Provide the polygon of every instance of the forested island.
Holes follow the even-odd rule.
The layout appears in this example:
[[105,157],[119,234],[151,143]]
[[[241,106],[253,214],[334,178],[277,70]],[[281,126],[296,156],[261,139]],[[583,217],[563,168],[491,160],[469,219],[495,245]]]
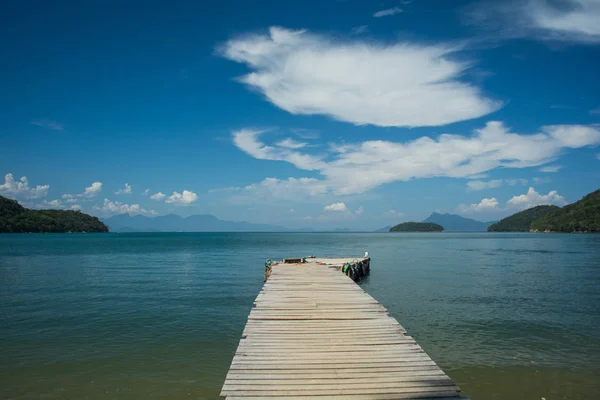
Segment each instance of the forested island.
[[64,210],[31,210],[23,207],[15,200],[10,200],[0,195],[0,233],[56,233],[79,232],[109,232],[108,227],[97,218],[78,211]]
[[435,223],[415,222],[406,222],[394,226],[390,228],[389,232],[441,232],[445,229],[440,225]]
[[587,195],[577,202],[567,205],[561,208],[556,206],[538,206],[522,211],[504,219],[489,227],[487,231],[498,232],[555,232],[572,233],[576,232],[587,233],[600,233],[600,189],[599,189]]
[[487,230],[490,232],[529,232],[531,229],[531,224],[535,221],[546,216],[550,212],[560,209],[560,207],[552,205],[541,205],[517,213],[503,219],[489,226]]
[[599,189],[582,198],[582,199],[576,202],[554,210],[546,214],[543,218],[533,221],[531,225],[531,230],[536,231],[563,232],[591,232],[596,233],[600,232],[600,189]]

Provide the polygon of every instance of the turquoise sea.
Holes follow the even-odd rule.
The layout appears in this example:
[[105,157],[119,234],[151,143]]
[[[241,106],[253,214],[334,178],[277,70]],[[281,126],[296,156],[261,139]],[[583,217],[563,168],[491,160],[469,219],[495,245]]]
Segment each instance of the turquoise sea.
[[216,399],[234,353],[252,303],[263,283],[264,260],[295,256],[358,256],[370,251],[372,274],[360,285],[383,304],[429,354],[473,399],[600,399],[600,235],[520,234],[438,234],[312,233],[292,234],[238,233],[155,233],[131,234],[0,235],[0,399]]

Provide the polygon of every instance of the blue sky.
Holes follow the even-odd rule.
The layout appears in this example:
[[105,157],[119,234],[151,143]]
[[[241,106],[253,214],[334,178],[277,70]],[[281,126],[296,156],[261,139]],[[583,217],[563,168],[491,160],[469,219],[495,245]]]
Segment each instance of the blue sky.
[[0,66],[0,134],[0,193],[30,207],[76,209],[103,217],[125,212],[146,215],[209,213],[223,219],[270,223],[291,227],[372,229],[406,220],[424,220],[432,211],[457,213],[480,220],[494,220],[535,204],[568,204],[600,186],[600,0],[524,1],[330,1],[274,2],[71,2],[11,1],[3,5],[0,24],[2,62]]

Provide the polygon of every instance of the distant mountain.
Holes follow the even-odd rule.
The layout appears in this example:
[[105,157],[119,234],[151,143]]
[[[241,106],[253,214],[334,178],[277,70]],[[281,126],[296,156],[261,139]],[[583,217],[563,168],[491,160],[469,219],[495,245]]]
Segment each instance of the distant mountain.
[[389,232],[392,227],[392,225],[390,225],[376,230],[373,232],[380,233],[385,232]]
[[545,217],[548,213],[561,209],[557,206],[551,205],[541,205],[517,213],[503,219],[498,222],[493,224],[488,227],[488,231],[493,232],[529,232],[534,221]]
[[558,232],[600,232],[600,189],[599,189],[587,195],[577,202],[567,205],[559,209],[555,208],[540,218],[531,223],[531,230]]
[[429,222],[438,224],[443,226],[446,232],[483,232],[487,231],[488,227],[496,221],[483,222],[453,214],[441,214],[434,212],[422,222]]
[[354,231],[348,228],[336,228],[332,230],[334,231],[332,232],[337,233],[347,233],[354,232]]
[[210,215],[193,215],[185,218],[172,214],[154,217],[148,217],[140,215],[131,216],[127,214],[122,214],[104,219],[104,223],[108,225],[111,231],[120,232],[279,232],[286,231],[286,229],[278,226],[265,224],[255,224],[242,221],[240,222],[221,220],[214,216]]
[[415,222],[406,222],[394,226],[390,228],[389,232],[440,232],[444,231],[444,227],[440,225],[435,223]]
[[79,232],[108,232],[108,227],[97,218],[78,211],[66,210],[31,210],[23,207],[15,200],[10,200],[0,195],[0,233],[56,233]]

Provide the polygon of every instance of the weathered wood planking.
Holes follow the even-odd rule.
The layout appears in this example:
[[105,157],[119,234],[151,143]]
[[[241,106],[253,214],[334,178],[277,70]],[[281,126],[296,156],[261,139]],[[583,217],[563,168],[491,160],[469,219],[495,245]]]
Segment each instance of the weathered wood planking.
[[307,263],[297,264],[274,264],[269,278],[257,297],[222,389],[221,395],[229,400],[282,400],[301,399],[312,400],[455,399],[461,399],[458,387],[431,359],[395,319],[389,316],[386,309],[339,270],[340,266],[353,259],[314,259]]

